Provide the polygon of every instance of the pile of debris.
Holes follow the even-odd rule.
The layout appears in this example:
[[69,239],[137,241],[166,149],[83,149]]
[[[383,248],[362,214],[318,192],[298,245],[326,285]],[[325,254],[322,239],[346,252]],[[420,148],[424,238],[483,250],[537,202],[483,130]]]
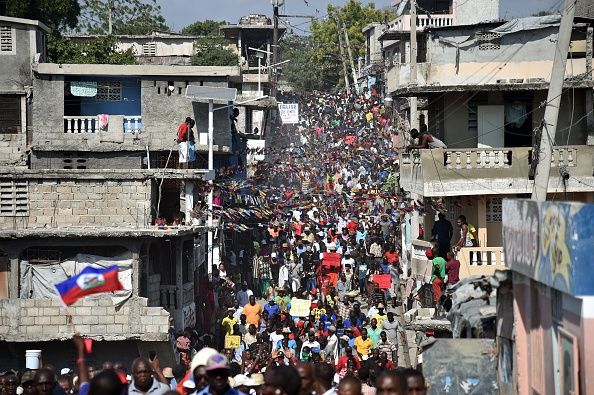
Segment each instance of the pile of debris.
[[451,329],[453,338],[487,338],[494,339],[496,332],[496,301],[497,289],[501,283],[508,280],[509,271],[496,271],[493,276],[473,276],[462,279],[456,285],[446,292],[448,296],[443,308],[447,311],[447,317],[451,324]]

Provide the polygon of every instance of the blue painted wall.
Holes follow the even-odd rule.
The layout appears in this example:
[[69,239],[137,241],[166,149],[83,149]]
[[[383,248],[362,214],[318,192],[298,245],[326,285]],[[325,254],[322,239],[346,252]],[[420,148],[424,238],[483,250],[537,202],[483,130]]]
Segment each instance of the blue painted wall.
[[140,79],[136,78],[120,78],[88,77],[84,79],[88,81],[96,81],[99,83],[103,81],[122,81],[122,101],[96,101],[94,97],[85,97],[81,98],[81,116],[104,114],[117,115],[141,115],[141,96]]

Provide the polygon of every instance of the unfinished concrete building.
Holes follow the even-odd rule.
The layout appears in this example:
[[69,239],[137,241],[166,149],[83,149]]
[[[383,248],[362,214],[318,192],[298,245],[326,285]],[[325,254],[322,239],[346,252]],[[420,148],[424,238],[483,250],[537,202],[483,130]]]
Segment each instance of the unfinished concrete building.
[[[0,367],[23,365],[25,349],[42,349],[46,362],[61,366],[62,361],[51,358],[69,358],[63,353],[44,353],[58,348],[76,332],[98,340],[97,347],[109,359],[109,342],[118,342],[119,359],[128,361],[149,349],[160,351],[165,359],[170,351],[170,331],[200,325],[205,298],[198,284],[205,279],[208,254],[205,238],[207,179],[214,178],[214,172],[206,170],[208,104],[193,102],[184,96],[187,85],[229,87],[229,78],[241,75],[238,67],[45,64],[45,35],[49,30],[37,21],[0,17],[0,29],[3,35],[0,59],[0,241]],[[88,265],[102,266],[115,263],[120,266],[120,279],[126,290],[120,293],[85,298],[68,309],[64,309],[51,289],[53,284],[77,273]],[[229,109],[214,113],[214,150],[215,168],[237,164],[243,149],[239,140],[232,135]],[[194,118],[197,159],[192,169],[178,169],[177,127],[187,116]]]

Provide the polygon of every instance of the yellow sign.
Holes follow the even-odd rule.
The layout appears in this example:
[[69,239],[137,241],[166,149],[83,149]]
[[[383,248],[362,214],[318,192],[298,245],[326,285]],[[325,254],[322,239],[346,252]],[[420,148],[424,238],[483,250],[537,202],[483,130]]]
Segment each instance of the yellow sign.
[[241,336],[231,335],[226,335],[224,345],[225,349],[231,349],[240,348]]
[[293,316],[305,317],[309,316],[310,312],[311,301],[302,299],[292,298],[291,303],[290,315]]

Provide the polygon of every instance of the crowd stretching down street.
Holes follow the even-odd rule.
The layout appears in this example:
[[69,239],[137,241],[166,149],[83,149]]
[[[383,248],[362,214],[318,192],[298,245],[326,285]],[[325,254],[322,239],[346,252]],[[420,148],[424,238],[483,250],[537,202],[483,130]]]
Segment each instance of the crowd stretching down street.
[[[137,359],[129,369],[118,362],[105,361],[101,366],[86,366],[84,340],[77,336],[74,340],[77,352],[76,369],[47,366],[35,372],[10,372],[0,377],[0,395],[114,394],[119,393],[160,395],[172,391],[184,394],[342,394],[422,394],[427,392],[423,374],[401,364],[400,340],[405,334],[395,310],[411,292],[413,284],[400,281],[402,273],[399,256],[402,217],[409,211],[424,209],[415,202],[407,200],[395,189],[398,170],[394,146],[406,125],[391,125],[391,115],[374,90],[358,95],[345,91],[335,94],[318,92],[281,94],[282,99],[299,103],[301,111],[299,125],[282,127],[276,137],[286,145],[270,148],[266,165],[258,165],[251,189],[256,196],[264,196],[263,208],[269,214],[266,223],[261,222],[249,247],[242,251],[240,263],[224,259],[220,265],[212,268],[212,280],[216,294],[212,317],[199,332],[192,327],[171,335],[175,340],[176,366],[160,367],[159,355]],[[449,248],[437,245],[432,252],[436,269],[432,279],[437,302],[446,281],[445,258]],[[447,264],[450,280],[457,279],[456,266]],[[456,263],[451,253],[447,257]]]

